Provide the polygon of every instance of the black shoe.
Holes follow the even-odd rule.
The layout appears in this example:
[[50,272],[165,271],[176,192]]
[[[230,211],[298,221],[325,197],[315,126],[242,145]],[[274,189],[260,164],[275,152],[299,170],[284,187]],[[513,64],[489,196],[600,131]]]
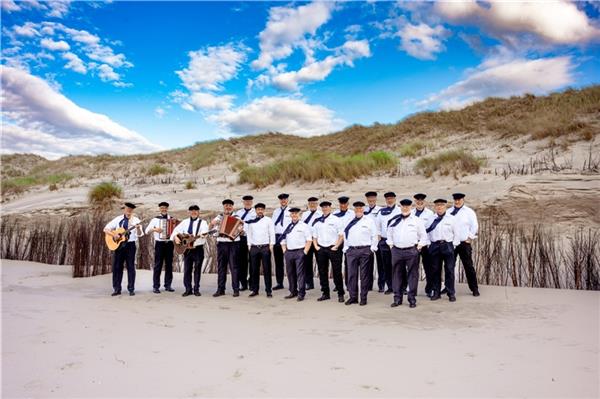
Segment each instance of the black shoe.
[[233,297],[239,297],[240,293],[239,295],[239,292],[234,292],[233,295]]
[[480,294],[478,290],[474,290],[476,291],[473,291],[472,295],[475,297],[479,297],[480,295]]
[[407,295],[408,293],[406,289],[403,290],[403,295]]
[[426,292],[426,296],[430,298],[432,296],[432,292]]
[[284,299],[289,299],[297,297],[297,294],[290,293],[290,294],[284,297]]
[[397,307],[401,305],[403,303],[399,302],[394,302],[389,306],[393,308],[393,307]]
[[379,293],[383,293],[386,291],[382,288],[379,288],[378,291]]
[[192,292],[190,291],[185,291],[182,295],[182,297],[186,297],[192,295]]
[[387,295],[392,294],[393,292],[393,290],[389,289],[385,291],[384,294]]
[[201,296],[201,293],[198,291],[194,291],[194,296]]
[[165,287],[165,291],[172,292],[176,291],[172,288],[170,287],[169,287]]
[[456,301],[456,297],[453,295],[449,295],[449,300],[450,302],[454,302]]
[[331,299],[330,298],[330,296],[328,295],[323,294],[322,296],[317,299],[317,301],[322,301]]
[[135,292],[134,291],[130,291],[129,294],[129,296],[135,296]]
[[447,293],[447,291],[448,293],[447,288],[446,288],[442,289],[442,290],[440,294],[442,294],[442,295]]
[[153,289],[153,293],[158,294],[159,294],[162,292],[158,289]]
[[225,295],[225,293],[220,291],[218,291],[214,293],[213,296],[214,297],[219,297]]
[[441,299],[441,296],[439,294],[435,294],[434,292],[430,298],[431,301],[433,301]]
[[298,302],[300,302],[304,300],[304,297],[302,296],[298,296],[297,299]]
[[342,303],[346,300],[344,300],[344,297],[345,296],[342,295],[338,296],[338,302]]
[[338,291],[336,287],[335,289],[334,287],[333,292],[337,292]]
[[249,295],[249,297],[253,297],[258,295],[258,292],[252,291]]
[[314,289],[314,285],[308,285],[307,283],[306,288],[306,290],[310,290]]
[[358,302],[358,300],[356,299],[348,299],[345,303],[345,305],[357,304]]
[[279,284],[275,286],[274,285],[273,290],[279,290],[284,288],[284,286],[280,284]]
[[416,307],[416,303],[410,303],[409,306],[411,308],[415,308]]
[[116,296],[121,295],[121,291],[115,291],[110,295],[112,296]]
[[239,291],[243,292],[244,291],[248,290],[248,287],[246,286],[241,286],[239,289]]
[[365,306],[367,304],[367,300],[365,299],[364,299],[360,301],[359,305],[361,306]]
[[272,298],[272,293],[268,293],[265,295],[269,298]]

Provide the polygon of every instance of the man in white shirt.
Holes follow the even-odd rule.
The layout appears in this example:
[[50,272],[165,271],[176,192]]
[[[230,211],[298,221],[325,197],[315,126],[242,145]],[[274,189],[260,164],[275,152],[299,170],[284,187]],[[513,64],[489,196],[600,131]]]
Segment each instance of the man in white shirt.
[[272,219],[264,215],[265,211],[265,204],[258,202],[255,206],[256,217],[246,221],[246,225],[247,243],[250,255],[251,268],[249,286],[251,292],[249,297],[253,297],[259,295],[260,277],[260,267],[262,263],[266,295],[270,298],[272,297],[272,281],[271,258],[272,249],[275,243],[275,234],[274,225]]
[[[318,208],[318,198],[314,197],[308,197],[308,209],[302,213],[300,220],[301,220],[308,225],[311,226],[316,219],[322,215],[321,211]],[[313,260],[315,253],[313,246],[311,245],[308,253],[305,258],[304,269],[305,267],[306,290],[314,289],[314,264]]]
[[291,221],[283,232],[280,237],[280,241],[284,254],[290,294],[285,297],[287,299],[297,297],[297,301],[303,301],[305,296],[306,290],[304,263],[305,255],[307,254],[312,243],[312,235],[310,226],[300,220],[300,208],[290,208]]
[[[354,211],[349,209],[349,197],[345,196],[341,196],[338,198],[339,210],[334,212],[334,216],[340,219],[340,223],[343,230],[350,221],[354,219],[355,215]],[[344,253],[343,257],[344,265],[344,279],[346,286],[348,283],[348,265],[346,256]]]
[[[184,271],[183,280],[185,291],[181,296],[186,297],[192,294],[192,288],[194,296],[201,296],[200,289],[200,282],[202,267],[204,259],[204,253],[205,237],[208,232],[208,225],[206,221],[199,218],[199,207],[196,205],[192,205],[188,208],[189,218],[185,219],[175,227],[170,237],[176,244],[180,244],[179,234],[187,234],[197,237],[193,243],[193,249],[187,249],[184,253]],[[192,287],[192,272],[194,279],[194,284]]]
[[440,299],[441,289],[441,281],[442,263],[444,267],[445,281],[447,292],[450,302],[456,302],[454,281],[455,279],[455,260],[454,249],[460,242],[458,238],[458,230],[455,221],[455,217],[446,211],[447,204],[447,200],[443,199],[437,199],[434,201],[436,216],[426,228],[430,242],[429,251],[431,258],[433,281],[432,301]]
[[[247,239],[245,232],[240,235],[240,243],[238,247],[237,261],[238,269],[238,277],[240,286],[239,290],[244,291],[248,289],[248,283],[249,261]],[[249,195],[242,196],[243,207],[236,211],[234,215],[244,222],[256,218],[256,214],[253,205],[253,196]]]
[[121,227],[124,228],[128,237],[127,241],[121,244],[118,249],[114,251],[113,257],[112,270],[113,275],[112,278],[113,291],[112,296],[116,296],[121,294],[124,265],[126,264],[127,270],[128,283],[127,287],[130,296],[135,295],[135,283],[136,271],[135,267],[136,245],[139,236],[143,235],[140,219],[133,215],[133,211],[136,207],[133,203],[127,202],[123,206],[124,213],[110,221],[104,228],[104,232],[112,236],[116,239],[120,238],[119,234],[114,231]]
[[273,248],[273,256],[275,264],[275,269],[276,285],[272,288],[275,290],[283,289],[284,273],[284,257],[282,248],[280,244],[280,239],[281,235],[291,221],[289,209],[288,205],[289,201],[289,194],[285,193],[282,193],[277,196],[281,205],[273,211],[272,218],[274,222],[276,238],[276,243]]
[[153,237],[155,243],[153,277],[153,292],[157,294],[160,293],[160,279],[163,262],[165,267],[164,287],[166,291],[173,292],[175,290],[171,287],[173,278],[173,257],[174,245],[169,236],[165,239],[161,238],[162,229],[161,224],[161,220],[169,220],[173,218],[168,213],[169,203],[164,201],[159,203],[159,209],[160,215],[152,219],[145,230],[146,235],[153,231]]
[[[233,292],[233,297],[239,297],[238,265],[236,260],[240,239],[239,235],[233,240],[227,236],[223,235],[218,235],[217,240],[217,289],[212,297],[219,297],[225,295],[228,269],[231,275],[232,288]],[[223,209],[223,213],[214,218],[210,223],[210,227],[214,228],[224,221],[226,216],[233,216],[234,201],[230,199],[226,199],[222,201]]]
[[372,219],[364,216],[364,202],[360,201],[356,201],[353,205],[354,206],[355,218],[346,225],[344,229],[344,252],[347,256],[348,270],[348,289],[350,298],[344,303],[347,305],[358,303],[359,292],[358,287],[359,273],[360,275],[360,305],[363,306],[367,304],[367,298],[370,280],[369,275],[369,258],[372,252],[377,251],[377,229]]
[[312,222],[313,246],[316,252],[316,258],[318,266],[318,271],[322,295],[317,301],[330,300],[329,273],[329,263],[331,262],[332,271],[334,283],[338,296],[338,301],[344,303],[344,281],[342,271],[342,250],[340,247],[343,242],[343,230],[340,219],[331,214],[331,201],[321,201],[320,206],[323,214]]
[[[370,272],[371,279],[370,290],[373,290],[375,278],[374,276],[375,266],[375,260],[377,260],[378,287],[386,283],[383,277],[383,271],[381,270],[383,266],[380,255],[380,251],[377,251],[374,255],[372,252],[369,262]],[[377,205],[377,192],[373,191],[368,191],[365,195],[367,202],[366,207],[365,205],[364,215],[369,217],[376,223],[377,215],[382,206]],[[378,280],[381,279],[381,282]]]
[[[387,242],[391,249],[394,298],[394,300],[390,307],[396,307],[402,304],[404,287],[408,286],[408,300],[410,308],[416,307],[416,298],[419,276],[419,251],[428,244],[428,237],[422,220],[411,213],[412,200],[408,199],[400,200],[401,212],[388,221],[387,238]],[[402,280],[407,279],[407,282]]]
[[459,233],[460,244],[456,248],[455,253],[455,257],[459,257],[464,268],[469,288],[472,292],[473,296],[480,297],[477,280],[476,271],[473,264],[472,255],[472,241],[477,238],[478,228],[478,223],[476,214],[473,209],[465,205],[464,200],[466,194],[460,193],[453,193],[454,206],[447,211],[455,217]]
[[386,206],[381,208],[376,218],[376,224],[378,231],[378,247],[383,265],[382,272],[379,277],[378,281],[379,289],[379,293],[384,292],[385,286],[387,285],[386,295],[393,293],[392,284],[392,269],[391,252],[389,247],[386,242],[387,238],[387,221],[401,212],[396,204],[396,194],[393,192],[386,192],[384,195]]
[[[428,227],[435,215],[433,211],[426,207],[425,200],[427,196],[422,193],[418,193],[413,196],[415,200],[415,207],[411,213],[423,220],[424,225]],[[426,281],[425,291],[427,296],[430,297],[433,289],[432,283],[433,279],[431,272],[431,262],[429,254],[429,248],[427,244],[420,250],[420,258],[423,265],[423,269],[425,273]]]

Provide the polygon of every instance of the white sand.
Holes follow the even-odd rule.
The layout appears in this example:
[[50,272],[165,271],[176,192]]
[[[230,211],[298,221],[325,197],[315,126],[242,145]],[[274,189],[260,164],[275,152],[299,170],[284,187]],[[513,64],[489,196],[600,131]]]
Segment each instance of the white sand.
[[11,397],[347,397],[597,397],[599,393],[599,293],[537,289],[482,287],[480,299],[468,295],[466,286],[458,286],[458,301],[453,304],[445,300],[432,303],[420,295],[417,309],[388,307],[392,297],[370,293],[368,307],[346,306],[333,301],[317,303],[318,291],[310,291],[304,303],[283,300],[284,292],[278,290],[271,300],[262,295],[256,298],[210,297],[215,288],[216,275],[202,275],[202,297],[181,298],[181,274],[175,274],[176,293],[151,294],[151,272],[138,270],[137,297],[111,297],[111,275],[82,279],[70,279],[70,268],[4,260],[2,264],[2,397]]

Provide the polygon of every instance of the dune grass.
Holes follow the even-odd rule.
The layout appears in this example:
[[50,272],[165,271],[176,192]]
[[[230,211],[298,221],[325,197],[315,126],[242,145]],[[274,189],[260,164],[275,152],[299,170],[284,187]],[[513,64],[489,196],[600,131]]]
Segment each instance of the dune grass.
[[260,188],[276,183],[285,184],[297,181],[304,182],[327,181],[331,182],[340,181],[352,181],[359,177],[377,172],[390,171],[395,167],[397,160],[393,155],[384,151],[376,151],[368,153],[344,156],[328,152],[306,152],[287,159],[279,160],[260,167],[249,166],[241,170],[239,177],[239,183],[249,183],[255,188]]
[[415,171],[429,177],[438,172],[442,175],[448,175],[453,174],[458,175],[462,175],[478,173],[481,167],[485,165],[485,158],[476,157],[462,148],[457,150],[449,150],[427,157],[420,158],[415,165]]
[[114,200],[122,197],[123,193],[122,188],[115,183],[111,182],[103,182],[91,188],[88,194],[89,202],[94,205],[99,205],[108,203]]
[[56,186],[67,181],[73,179],[72,175],[64,173],[60,173],[58,174],[50,174],[46,175],[38,174],[2,179],[1,184],[1,189],[2,195],[19,194],[32,187],[42,185],[52,185]]
[[169,168],[164,166],[157,163],[152,165],[147,169],[147,175],[152,176],[153,176],[170,173],[171,171]]

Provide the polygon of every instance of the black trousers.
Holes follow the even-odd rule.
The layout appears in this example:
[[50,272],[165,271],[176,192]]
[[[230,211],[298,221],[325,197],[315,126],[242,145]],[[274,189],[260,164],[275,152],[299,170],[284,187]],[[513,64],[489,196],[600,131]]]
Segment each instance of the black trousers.
[[380,254],[383,266],[382,268],[383,274],[383,279],[384,283],[382,286],[383,289],[386,284],[388,290],[392,290],[392,268],[391,251],[389,246],[387,243],[385,238],[381,238],[378,244],[378,251]]
[[135,281],[136,273],[135,266],[136,246],[136,242],[127,242],[121,245],[113,254],[112,273],[113,274],[112,279],[113,290],[117,292],[121,292],[124,267],[126,264],[128,281],[127,288],[129,292],[133,292],[135,289]]
[[409,303],[416,303],[416,299],[419,276],[419,252],[416,247],[414,247],[407,249],[400,249],[395,247],[391,249],[392,259],[394,302],[402,303],[404,289],[408,286],[408,299]]
[[[274,244],[273,249],[273,255],[275,266],[275,273],[276,281],[277,285],[283,286],[284,276],[284,256],[282,248],[280,244]],[[276,234],[276,241],[279,241],[281,234]]]
[[186,292],[192,292],[192,271],[193,273],[194,281],[193,288],[194,292],[199,292],[200,286],[201,271],[204,258],[204,247],[202,244],[191,249],[186,250],[184,254],[184,270],[183,281]]
[[250,274],[249,287],[251,291],[258,293],[260,288],[260,269],[261,263],[263,268],[263,274],[265,286],[265,290],[267,294],[272,293],[272,277],[271,252],[268,245],[262,246],[257,246],[253,245],[250,250]]
[[384,290],[385,288],[385,274],[383,260],[381,254],[381,250],[378,250],[375,254],[375,258],[377,265],[377,276],[378,274],[377,281],[378,289],[380,290]]
[[452,242],[434,242],[429,247],[429,253],[431,257],[431,262],[433,278],[433,293],[439,295],[441,292],[441,282],[442,264],[445,275],[445,284],[448,295],[455,295],[455,278],[454,274],[455,266],[455,260],[454,247]]
[[239,247],[237,256],[238,274],[239,283],[241,288],[246,289],[248,288],[248,284],[249,260],[249,255],[248,251],[247,238],[246,236],[240,236]]
[[346,253],[348,265],[348,288],[350,299],[358,299],[359,293],[359,288],[358,281],[360,276],[360,300],[367,300],[368,291],[370,280],[368,275],[369,271],[369,257],[371,253],[371,249],[367,247],[365,248],[349,248]]
[[304,263],[305,255],[303,249],[299,249],[287,250],[284,254],[289,287],[290,294],[297,295],[300,297],[304,297],[306,292],[306,287]]
[[307,288],[314,288],[314,264],[313,259],[315,256],[315,252],[314,246],[311,245],[307,255],[305,255],[304,264],[305,276],[306,284]]
[[153,276],[153,289],[159,289],[160,285],[160,279],[163,263],[165,268],[164,287],[169,288],[171,287],[173,278],[173,257],[174,245],[172,241],[155,241],[154,261]]
[[425,275],[426,281],[425,290],[426,294],[430,294],[433,290],[433,285],[434,277],[432,272],[431,257],[429,252],[429,248],[430,247],[426,246],[421,249],[420,254],[420,259],[422,263]]
[[460,257],[461,262],[464,268],[469,288],[473,292],[478,291],[478,285],[477,280],[476,271],[473,264],[472,257],[472,248],[471,244],[463,241],[456,247],[455,252],[455,258]]
[[329,296],[330,294],[329,277],[329,264],[331,263],[334,285],[336,287],[338,296],[344,296],[344,281],[342,273],[342,250],[333,251],[330,247],[320,247],[319,251],[316,251],[316,258],[318,269],[319,278],[322,294]]
[[232,242],[217,242],[217,271],[218,275],[217,288],[217,292],[224,293],[226,288],[227,274],[228,268],[231,274],[232,288],[234,292],[239,292],[239,287],[238,272],[236,258],[238,250],[238,242]]

